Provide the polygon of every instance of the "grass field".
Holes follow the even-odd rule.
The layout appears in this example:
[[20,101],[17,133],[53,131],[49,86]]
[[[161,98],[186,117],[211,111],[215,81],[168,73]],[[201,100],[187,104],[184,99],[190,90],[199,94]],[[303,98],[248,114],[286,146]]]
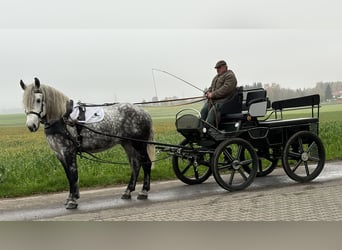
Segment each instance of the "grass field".
[[[0,197],[10,197],[27,195],[44,192],[54,192],[68,189],[68,184],[62,167],[46,143],[44,134],[42,129],[35,133],[30,133],[25,126],[25,114],[15,114],[13,115],[0,115]],[[128,165],[114,165],[97,163],[81,158],[78,159],[80,186],[83,187],[106,186],[127,183],[130,176],[130,169]],[[327,160],[342,159],[342,140],[340,135],[342,134],[342,104],[338,105],[323,105],[320,110],[320,131],[319,135],[322,140],[326,150]],[[178,106],[175,107],[149,107],[145,109],[153,116],[155,135],[155,141],[166,143],[177,144],[183,139],[181,135],[176,132],[175,125],[175,114],[183,108]],[[176,178],[173,172],[170,158],[156,162],[155,167],[152,171],[152,180],[172,179]],[[97,155],[101,158],[119,162],[127,163],[127,159],[120,146]],[[300,110],[289,113],[285,118],[302,117],[306,117],[312,114],[306,110]],[[157,159],[162,159],[169,156],[165,153],[157,153]],[[185,108],[200,108],[202,104],[194,104]],[[141,189],[139,184],[136,189]]]

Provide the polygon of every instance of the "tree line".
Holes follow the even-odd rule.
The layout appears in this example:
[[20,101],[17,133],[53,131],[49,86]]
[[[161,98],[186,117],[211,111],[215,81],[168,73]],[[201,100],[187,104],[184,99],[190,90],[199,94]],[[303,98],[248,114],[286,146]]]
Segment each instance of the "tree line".
[[259,82],[251,85],[244,85],[243,87],[244,89],[263,88],[267,91],[267,95],[272,102],[275,101],[285,99],[298,97],[315,94],[319,94],[322,102],[328,102],[340,100],[342,97],[342,81],[338,81],[336,82],[317,82],[314,88],[296,88],[298,89],[282,88],[280,84],[274,83],[268,84],[263,84]]

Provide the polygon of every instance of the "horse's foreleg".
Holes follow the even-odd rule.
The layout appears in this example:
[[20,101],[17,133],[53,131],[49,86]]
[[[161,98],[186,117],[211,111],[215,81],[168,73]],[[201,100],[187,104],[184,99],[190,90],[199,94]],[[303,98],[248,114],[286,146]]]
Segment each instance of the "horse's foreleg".
[[67,209],[76,209],[78,205],[77,201],[76,201],[80,196],[79,192],[78,179],[78,173],[76,159],[76,155],[73,153],[68,152],[64,152],[64,154],[58,155],[57,156],[58,158],[61,162],[64,168],[64,170],[68,179],[69,185],[69,195],[65,203],[66,210]]

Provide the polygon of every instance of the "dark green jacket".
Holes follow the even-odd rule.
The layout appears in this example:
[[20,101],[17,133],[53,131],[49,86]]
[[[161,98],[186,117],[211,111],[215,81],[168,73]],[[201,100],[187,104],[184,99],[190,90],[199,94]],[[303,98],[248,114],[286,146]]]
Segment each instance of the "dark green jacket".
[[213,78],[211,86],[209,89],[210,92],[212,92],[212,99],[216,102],[221,103],[219,102],[224,102],[228,100],[232,97],[236,90],[237,82],[235,75],[232,70],[228,70],[228,71],[220,75],[217,75]]

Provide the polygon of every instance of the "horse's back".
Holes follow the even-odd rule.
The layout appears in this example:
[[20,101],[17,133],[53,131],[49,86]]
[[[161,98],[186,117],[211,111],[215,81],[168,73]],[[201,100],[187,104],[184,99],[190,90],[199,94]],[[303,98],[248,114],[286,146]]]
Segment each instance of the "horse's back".
[[150,134],[152,130],[152,120],[150,115],[144,110],[139,106],[128,103],[122,103],[103,107],[104,111],[104,116],[103,120],[97,123],[91,124],[94,129],[115,135],[129,137],[138,138],[142,138],[146,139],[150,137]]

